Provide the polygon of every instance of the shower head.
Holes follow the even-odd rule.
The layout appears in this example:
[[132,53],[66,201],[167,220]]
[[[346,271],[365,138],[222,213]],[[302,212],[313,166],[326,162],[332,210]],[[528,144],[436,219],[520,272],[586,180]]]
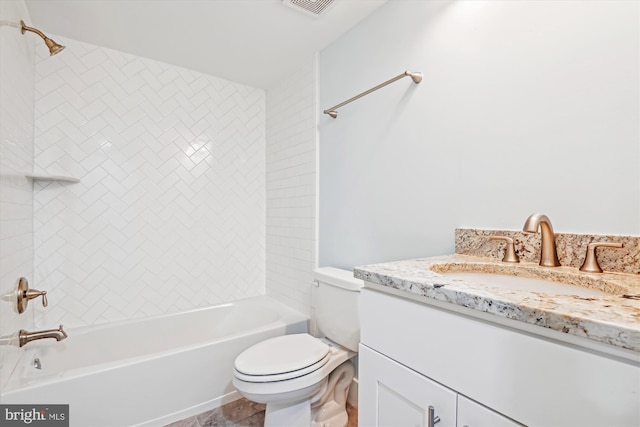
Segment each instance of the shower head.
[[59,44],[54,41],[46,36],[40,31],[34,28],[26,26],[22,20],[20,21],[21,27],[21,33],[23,34],[27,31],[33,32],[39,35],[43,39],[49,50],[51,56],[56,54],[63,50],[65,46]]

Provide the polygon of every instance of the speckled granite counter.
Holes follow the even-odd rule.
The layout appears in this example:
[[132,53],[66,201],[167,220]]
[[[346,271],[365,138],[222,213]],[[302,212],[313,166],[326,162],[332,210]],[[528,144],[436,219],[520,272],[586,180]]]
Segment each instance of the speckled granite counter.
[[[640,293],[640,274],[609,273],[595,274],[583,273],[572,267],[545,268],[533,263],[508,264],[492,258],[456,254],[452,255],[369,265],[356,267],[354,271],[355,278],[412,294],[416,296],[444,302],[590,339],[618,347],[640,352],[640,299],[635,299]],[[611,295],[582,297],[567,295],[553,295],[529,291],[514,290],[489,286],[470,281],[449,278],[430,269],[433,265],[437,271],[470,271],[509,274],[524,277],[535,277],[548,280],[563,281],[575,285],[595,288],[616,293]]]

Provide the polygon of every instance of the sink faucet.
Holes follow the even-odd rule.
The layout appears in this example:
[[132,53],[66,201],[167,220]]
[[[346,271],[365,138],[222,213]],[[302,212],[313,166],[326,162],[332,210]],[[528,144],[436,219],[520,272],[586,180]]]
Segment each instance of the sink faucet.
[[523,231],[533,233],[537,233],[539,228],[541,232],[541,253],[539,266],[553,267],[561,265],[558,259],[554,232],[549,218],[543,214],[536,213],[529,216],[526,221],[523,227]]
[[55,341],[60,341],[68,337],[61,324],[58,329],[45,330],[41,331],[30,332],[21,329],[19,332],[19,346],[21,347],[32,341],[40,339],[49,338],[53,338],[57,340]]

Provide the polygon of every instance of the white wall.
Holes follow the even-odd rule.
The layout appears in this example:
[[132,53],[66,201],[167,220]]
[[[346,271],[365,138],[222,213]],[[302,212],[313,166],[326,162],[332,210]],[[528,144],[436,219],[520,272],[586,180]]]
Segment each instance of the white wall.
[[[33,302],[25,313],[18,315],[16,308],[15,292],[18,279],[25,276],[33,284],[33,220],[32,183],[24,176],[33,172],[33,129],[34,87],[34,46],[36,39],[29,34],[22,35],[19,28],[19,20],[29,21],[29,14],[23,1],[0,1],[0,276],[0,338],[16,336],[20,329],[31,329],[35,313],[30,309],[38,303]],[[0,345],[0,389],[3,389],[8,377],[23,352],[14,346]]]
[[267,191],[266,282],[267,294],[310,316],[310,290],[313,279],[312,272],[316,264],[316,146],[317,132],[316,59],[310,59],[282,79],[279,84],[267,91],[267,112],[266,181]]
[[325,109],[408,69],[422,71],[425,79],[417,86],[408,77],[340,109],[338,119],[320,118],[320,265],[346,266],[453,252],[453,232],[455,227],[520,229],[529,213],[547,213],[557,231],[621,234],[640,234],[639,2],[631,1],[401,1],[389,2],[320,54],[320,107]]
[[35,227],[35,276],[39,286],[50,292],[49,308],[38,311],[37,324],[44,328],[64,324],[65,328],[175,312],[265,293],[265,91],[162,63],[56,36],[50,36],[68,48],[52,58],[39,51],[36,70],[35,137],[35,164],[38,171],[56,175],[69,175],[81,179],[80,184],[36,183],[34,191]]

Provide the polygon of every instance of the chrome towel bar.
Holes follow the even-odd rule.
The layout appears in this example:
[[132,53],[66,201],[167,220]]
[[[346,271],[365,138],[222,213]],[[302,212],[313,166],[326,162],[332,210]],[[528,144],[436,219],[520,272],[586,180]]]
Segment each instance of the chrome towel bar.
[[405,71],[405,72],[382,83],[368,90],[345,101],[341,103],[323,111],[324,114],[327,114],[333,118],[337,118],[338,114],[336,110],[352,102],[377,90],[387,85],[405,77],[410,76],[414,83],[419,84],[422,80],[422,72],[415,72]]

